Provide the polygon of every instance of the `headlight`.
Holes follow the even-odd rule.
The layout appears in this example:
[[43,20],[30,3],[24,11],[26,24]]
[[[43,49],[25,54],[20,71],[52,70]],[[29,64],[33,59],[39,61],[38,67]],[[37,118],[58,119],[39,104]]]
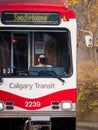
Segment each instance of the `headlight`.
[[61,105],[62,110],[71,110],[72,108],[72,102],[70,101],[63,101],[62,100]]
[[0,101],[0,111],[4,109],[4,102]]

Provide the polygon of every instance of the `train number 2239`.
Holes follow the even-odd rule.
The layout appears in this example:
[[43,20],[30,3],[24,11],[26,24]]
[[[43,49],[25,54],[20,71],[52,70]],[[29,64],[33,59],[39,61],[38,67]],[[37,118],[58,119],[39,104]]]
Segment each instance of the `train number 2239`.
[[41,106],[41,103],[38,101],[26,101],[25,103],[25,107],[30,107],[28,108],[34,107],[32,108],[39,107]]

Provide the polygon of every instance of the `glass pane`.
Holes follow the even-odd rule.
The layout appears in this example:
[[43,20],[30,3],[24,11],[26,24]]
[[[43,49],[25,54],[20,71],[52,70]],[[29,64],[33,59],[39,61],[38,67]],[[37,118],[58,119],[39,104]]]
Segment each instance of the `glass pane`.
[[[62,30],[54,29],[56,30],[49,29],[45,30],[39,29],[41,30],[34,29],[36,30],[30,30],[26,31],[22,30],[14,31],[16,30],[10,31],[0,31],[0,71],[1,75],[20,76],[25,75],[27,76],[32,75],[32,71],[35,70],[37,71],[37,72],[44,68],[38,68],[39,62],[39,56],[44,54],[45,57],[44,62],[44,66],[40,66],[43,67],[44,67],[45,71],[49,71],[49,68],[45,68],[47,67],[52,67],[51,70],[51,74],[50,73],[50,71],[48,76],[52,74],[52,72],[54,73],[55,71],[56,75],[65,76],[63,75],[68,76],[71,74],[72,74],[72,62],[71,49],[70,36],[70,32],[66,29]],[[33,76],[37,76],[39,75],[35,75]],[[37,70],[36,69],[37,66]]]
[[28,35],[24,33],[13,33],[13,66],[15,66],[16,70],[19,71],[26,71],[28,68]]
[[0,73],[7,73],[5,72],[9,73],[10,69],[9,71],[9,66],[11,66],[11,33],[10,32],[6,33],[4,32],[0,32]]
[[59,31],[47,32],[36,32],[34,36],[35,36],[35,63],[36,64],[33,64],[38,66],[39,62],[39,59],[40,55],[44,54],[46,58],[47,63],[48,65],[52,65],[52,67],[63,67],[65,71],[66,74],[70,73],[70,69],[72,64],[71,61],[71,52],[70,39],[70,35],[68,31],[61,31],[57,30]]

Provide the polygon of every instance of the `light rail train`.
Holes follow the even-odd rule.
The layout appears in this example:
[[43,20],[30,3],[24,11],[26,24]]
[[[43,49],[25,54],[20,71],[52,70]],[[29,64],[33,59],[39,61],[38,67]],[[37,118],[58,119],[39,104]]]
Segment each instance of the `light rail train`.
[[[53,129],[60,130],[76,130],[76,52],[77,30],[77,26],[75,12],[67,8],[67,3],[62,0],[27,0],[17,0],[13,2],[10,0],[2,0],[0,3],[0,124],[4,123],[6,125],[0,125],[0,129],[5,129],[9,128],[9,130],[55,130]],[[38,56],[44,54],[47,59],[47,64],[50,66],[46,66],[40,67],[36,66],[38,63]]]

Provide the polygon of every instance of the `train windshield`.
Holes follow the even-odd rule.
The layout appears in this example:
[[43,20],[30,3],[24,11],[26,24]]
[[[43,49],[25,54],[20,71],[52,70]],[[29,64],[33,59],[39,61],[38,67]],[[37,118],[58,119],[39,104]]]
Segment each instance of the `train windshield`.
[[[42,74],[41,72],[49,72],[48,75],[56,74],[57,75],[64,76],[68,76],[72,74],[72,63],[71,46],[70,31],[66,29],[53,29],[53,30],[50,28],[43,30],[44,29],[24,30],[0,30],[0,75],[5,76],[20,76],[24,75],[26,76],[30,75],[34,76],[38,76],[38,75],[40,71],[40,75]],[[47,66],[40,67],[36,66],[39,64],[39,60],[38,59],[40,55],[45,55],[46,61],[43,62],[46,62]]]

